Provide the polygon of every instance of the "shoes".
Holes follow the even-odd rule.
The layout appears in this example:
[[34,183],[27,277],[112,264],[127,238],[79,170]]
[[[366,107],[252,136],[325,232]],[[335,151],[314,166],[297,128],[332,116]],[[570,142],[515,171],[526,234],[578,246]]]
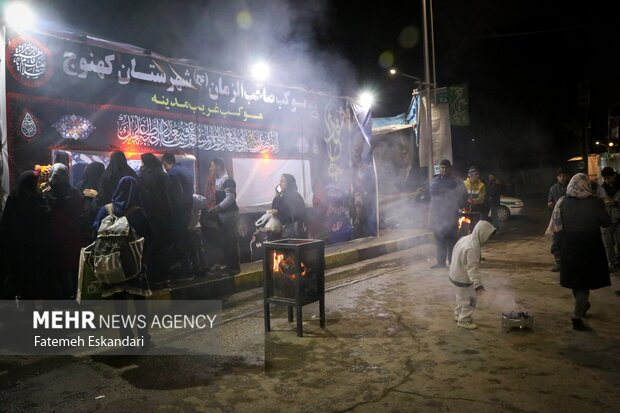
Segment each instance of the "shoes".
[[457,326],[462,328],[471,330],[473,329],[477,329],[478,327],[477,325],[470,321],[466,321],[462,322],[457,322]]
[[446,268],[448,267],[444,264],[436,263],[438,264],[435,264],[429,267],[432,269],[445,268]]
[[582,319],[573,318],[572,321],[573,330],[580,331],[591,331],[592,329],[587,324],[583,323]]
[[551,272],[559,272],[560,270],[560,265],[561,264],[557,263],[551,268]]
[[582,317],[587,317],[586,314],[591,307],[591,305],[588,301],[583,312]]
[[457,322],[458,322],[458,319],[459,317],[456,313],[454,316],[454,321]]

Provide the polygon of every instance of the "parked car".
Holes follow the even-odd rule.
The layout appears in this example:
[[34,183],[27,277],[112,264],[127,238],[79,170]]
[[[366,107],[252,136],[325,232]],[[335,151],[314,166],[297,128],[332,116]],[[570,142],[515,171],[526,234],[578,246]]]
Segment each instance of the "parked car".
[[512,216],[517,215],[521,215],[524,205],[522,200],[518,198],[507,196],[502,195],[500,199],[500,206],[498,212],[498,219],[501,221],[505,221]]

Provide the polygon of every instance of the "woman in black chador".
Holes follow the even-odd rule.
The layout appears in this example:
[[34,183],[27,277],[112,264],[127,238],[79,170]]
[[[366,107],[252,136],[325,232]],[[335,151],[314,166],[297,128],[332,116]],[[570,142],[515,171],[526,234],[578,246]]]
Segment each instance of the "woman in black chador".
[[13,193],[8,196],[0,224],[0,251],[1,257],[0,282],[0,297],[10,299],[20,295],[22,299],[44,299],[49,291],[48,277],[49,239],[49,228],[50,210],[38,187],[38,179],[35,171],[26,171],[21,174],[16,188]]
[[70,185],[68,168],[63,163],[57,163],[52,166],[50,178],[50,189],[43,194],[48,201],[51,211],[51,224],[50,233],[51,241],[48,248],[51,252],[50,265],[56,299],[69,299],[75,296],[77,285],[77,280],[80,252],[81,247],[87,243],[82,226],[83,218],[82,196],[76,188]]
[[97,201],[98,197],[98,190],[101,181],[101,177],[105,170],[105,164],[96,161],[89,164],[85,169],[83,177],[77,184],[77,189],[83,194],[83,229],[88,236],[90,233],[92,224],[100,206]]
[[170,276],[169,271],[174,264],[174,252],[173,248],[174,236],[172,204],[170,194],[171,182],[163,168],[160,160],[151,153],[141,154],[142,166],[138,180],[139,201],[146,214],[150,224],[153,236],[151,246],[152,250],[151,259],[146,261],[153,284],[164,281]]
[[590,330],[589,326],[583,323],[582,318],[590,308],[589,296],[590,290],[597,289],[611,285],[605,249],[601,237],[600,227],[607,227],[611,225],[611,219],[605,208],[603,201],[593,194],[588,176],[580,172],[571,178],[567,188],[566,196],[560,198],[555,205],[547,233],[555,233],[559,234],[560,264],[560,283],[562,287],[571,289],[575,299],[574,312],[572,321],[574,330]]
[[276,189],[276,194],[272,202],[272,208],[276,214],[282,225],[282,238],[304,238],[306,234],[305,227],[305,203],[302,196],[299,194],[295,178],[291,175],[286,173],[281,176],[279,185]]
[[137,174],[128,164],[125,155],[122,151],[117,150],[112,153],[109,164],[101,176],[101,180],[98,192],[98,202],[99,206],[112,202],[112,196],[116,190],[120,179],[125,176],[130,176],[137,179],[138,178]]

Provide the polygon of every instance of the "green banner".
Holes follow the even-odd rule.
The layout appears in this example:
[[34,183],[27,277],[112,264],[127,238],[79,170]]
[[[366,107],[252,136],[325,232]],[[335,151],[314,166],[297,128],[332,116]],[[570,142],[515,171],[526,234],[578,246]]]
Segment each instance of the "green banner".
[[450,117],[450,124],[453,126],[469,126],[469,110],[468,87],[468,83],[447,87],[438,88],[436,91],[437,104],[447,103],[449,105]]

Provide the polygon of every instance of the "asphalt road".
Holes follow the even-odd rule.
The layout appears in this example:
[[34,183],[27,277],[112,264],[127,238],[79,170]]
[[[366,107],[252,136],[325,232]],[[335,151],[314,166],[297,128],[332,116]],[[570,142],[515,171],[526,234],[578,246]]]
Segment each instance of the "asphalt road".
[[[620,287],[619,277],[613,277],[614,287],[593,292],[590,323],[594,332],[574,332],[570,325],[572,294],[558,285],[557,274],[548,271],[552,263],[548,238],[543,235],[548,214],[543,201],[526,200],[527,214],[507,222],[501,234],[486,246],[481,269],[488,293],[480,300],[474,316],[479,329],[471,331],[456,327],[452,318],[453,294],[445,270],[432,270],[434,246],[426,245],[341,268],[329,275],[326,296],[327,320],[325,330],[319,327],[317,304],[304,307],[304,338],[295,337],[294,323],[288,323],[284,309],[274,309],[272,333],[263,333],[262,300],[251,292],[229,298],[225,304],[222,351],[206,356],[38,357],[0,357],[0,412],[109,412],[113,411],[202,412],[555,412],[616,411],[620,401],[620,327],[616,318],[620,301],[611,291]],[[534,329],[504,332],[501,327],[501,313],[512,310],[527,310],[534,318]],[[201,336],[178,337],[190,346],[201,346]]]

